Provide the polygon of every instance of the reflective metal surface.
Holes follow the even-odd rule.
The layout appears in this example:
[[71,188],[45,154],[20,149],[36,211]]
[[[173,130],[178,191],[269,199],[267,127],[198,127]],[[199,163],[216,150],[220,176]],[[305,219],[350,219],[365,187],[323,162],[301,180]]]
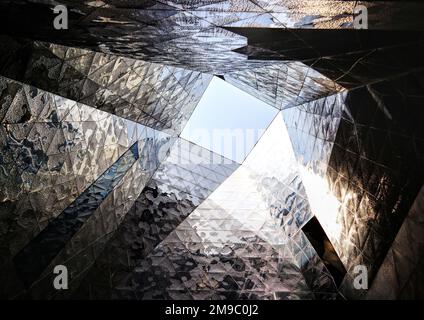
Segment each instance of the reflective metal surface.
[[[69,9],[69,30],[55,30],[52,25],[54,1],[0,1],[0,283],[0,298],[13,299],[416,299],[424,296],[422,223],[423,219],[424,151],[424,48],[423,3],[413,2],[249,0],[155,1],[62,1]],[[277,109],[278,113],[243,163],[237,163],[179,137],[214,75]],[[52,284],[53,269],[60,264],[69,269],[69,290],[56,290]],[[357,5],[368,7],[368,29],[358,30],[355,20]],[[367,289],[355,285],[358,265],[367,271]],[[209,116],[212,123],[228,115],[215,112]]]
[[180,134],[183,128],[213,76],[193,71],[161,65],[80,49],[35,41],[19,40],[4,36],[0,38],[3,43],[0,61],[0,74],[5,76],[37,87],[67,98],[168,133],[174,135]]
[[[299,227],[312,216],[300,181],[291,181],[296,174],[296,163],[282,118],[279,114],[243,165],[228,178],[180,224],[174,223],[166,216],[181,215],[169,201],[174,197],[168,192],[165,203],[159,202],[159,208],[149,203],[162,199],[164,194],[155,189],[147,188],[134,212],[127,214],[130,220],[109,254],[108,260],[100,261],[85,290],[78,293],[74,298],[203,299],[289,299],[338,298],[338,293],[330,275]],[[174,230],[152,246],[144,245],[155,239],[155,230],[158,226],[161,232]],[[172,171],[167,159],[164,163],[165,174],[170,175]],[[168,190],[173,184],[178,188],[179,180],[171,180],[164,187]],[[267,150],[274,148],[275,158],[271,161],[267,156]],[[292,161],[292,166],[282,167],[278,165],[282,161]],[[105,262],[120,256],[119,262],[112,262],[113,269]],[[181,198],[177,207],[185,207],[188,203]],[[137,239],[137,232],[144,229],[143,238]],[[162,224],[163,219],[174,227],[168,228]],[[131,249],[123,250],[129,240],[132,244]],[[105,284],[112,284],[112,288],[104,288]],[[158,178],[163,174],[159,167]],[[100,278],[99,274],[110,278]],[[182,182],[187,185],[186,177]],[[160,187],[160,182],[154,182]]]

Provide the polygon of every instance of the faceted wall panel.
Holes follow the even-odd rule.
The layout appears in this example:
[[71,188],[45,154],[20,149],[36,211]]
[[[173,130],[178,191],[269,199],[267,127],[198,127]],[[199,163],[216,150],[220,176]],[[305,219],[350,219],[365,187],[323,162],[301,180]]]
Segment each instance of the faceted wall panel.
[[[351,275],[354,266],[360,264],[367,266],[370,282],[375,275],[411,206],[421,186],[424,177],[423,166],[423,133],[422,128],[423,114],[421,110],[423,96],[421,83],[422,71],[410,75],[396,78],[351,91],[346,96],[342,115],[329,162],[326,185],[339,205],[334,207],[335,217],[327,219],[331,226],[327,231],[338,253]],[[349,277],[345,283],[347,289],[353,284]],[[351,292],[357,296],[358,290]]]
[[248,45],[236,51],[257,62],[270,60],[286,62],[291,61],[300,61],[318,71],[322,76],[332,80],[344,88],[354,88],[376,82],[424,67],[422,58],[424,47],[424,32],[415,30],[408,32],[394,29],[389,32],[384,30],[327,30],[317,30],[299,29],[295,30],[270,28],[237,28],[231,27],[226,29],[248,38]]
[[[421,219],[424,176],[423,86],[424,72],[424,4],[412,1],[262,0],[60,1],[68,7],[68,29],[54,29],[54,1],[0,0],[0,235],[0,299],[346,299],[379,298],[390,299],[423,298]],[[201,99],[214,107],[216,95],[203,95],[214,75],[274,107],[276,117],[241,165],[179,137]],[[211,130],[218,129],[220,121],[231,119],[235,128],[249,129],[243,117],[237,117],[231,106],[244,107],[235,94],[221,93],[228,104],[224,113],[213,109],[207,117]],[[69,290],[56,290],[53,284],[57,264],[68,267]],[[354,285],[358,266],[366,267],[369,289],[359,289]],[[226,136],[226,143],[233,142],[233,152],[243,148],[241,140]],[[357,13],[367,7],[367,19]]]
[[[243,164],[249,171],[250,178],[255,185],[255,188],[261,196],[270,210],[270,213],[285,232],[287,236],[293,236],[312,216],[298,168],[298,165],[286,127],[283,118],[281,111],[275,118],[272,123],[249,155],[246,159]],[[272,154],[272,160],[266,157]]]
[[[142,299],[261,299],[336,298],[338,294],[330,274],[300,229],[310,212],[300,180],[293,184],[277,184],[282,177],[292,178],[297,165],[280,113],[243,164],[226,180],[180,224],[152,250],[143,250],[142,242],[129,237],[129,231],[140,226],[139,219],[128,221],[127,237],[122,239],[112,255],[99,266],[110,266],[114,257],[121,256],[122,260],[131,258],[133,264],[119,270],[106,270],[113,277],[114,284],[111,289],[101,287],[108,279],[86,279],[85,282],[96,284],[81,290],[75,297],[107,298]],[[139,234],[149,234],[148,229],[159,224],[153,215],[149,228]],[[152,201],[159,193],[149,189],[146,198]],[[131,246],[135,249],[126,250],[127,254],[116,255],[116,249],[122,250]],[[275,156],[271,161],[268,156],[272,149]],[[150,214],[146,206],[137,210],[144,209],[144,214]],[[165,173],[170,176],[173,171],[170,167]],[[285,190],[275,194],[276,188]],[[155,210],[159,218],[162,212]],[[162,176],[160,167],[158,177]],[[162,165],[167,167],[168,160]],[[291,160],[292,166],[286,162]]]
[[423,256],[424,232],[423,228],[424,196],[424,190],[422,187],[401,227],[377,274],[375,279],[366,297],[368,299],[413,299],[418,296],[422,296],[424,280],[422,272],[424,263]]
[[[81,118],[84,107],[71,102],[72,109],[79,119],[74,121],[63,121],[63,111],[68,111],[67,106],[61,104],[57,105],[56,97],[34,88],[1,78],[2,93],[2,119],[1,124],[2,140],[2,156],[1,193],[2,204],[7,207],[5,215],[10,217],[22,217],[23,226],[33,223],[38,218],[41,227],[45,225],[49,216],[64,209],[69,203],[68,197],[75,196],[94,180],[94,178],[115,161],[124,148],[119,142],[124,143],[124,136],[120,142],[119,136],[113,135],[114,127],[118,128],[124,125],[111,117],[97,123],[90,121],[82,122]],[[37,206],[45,206],[44,217],[37,214]],[[91,166],[91,160],[89,155],[93,156],[97,166]],[[110,134],[107,140],[105,136],[109,128]],[[25,239],[23,230],[21,230],[21,239]],[[20,241],[14,242],[14,246],[19,246]]]
[[101,203],[120,181],[129,169],[139,157],[137,143],[136,143],[125,153],[106,171],[67,208],[58,216],[54,219],[22,250],[13,258],[15,266],[24,282],[28,285],[32,283],[41,273],[46,267],[49,262],[64,246],[81,227],[87,219],[91,216]]
[[339,125],[343,110],[346,92],[333,95],[294,107],[283,110],[282,113],[290,138],[297,161],[305,168],[321,176],[325,176]]
[[[70,0],[61,2],[73,9],[70,17],[68,32],[53,29],[51,22],[55,17],[49,5],[42,1],[25,4],[10,0],[2,0],[0,19],[4,32],[9,34],[33,37],[39,40],[51,40],[66,45],[83,47],[103,52],[124,55],[153,62],[181,66],[199,71],[221,74],[235,69],[240,70],[251,66],[267,65],[263,62],[247,60],[231,50],[246,46],[246,39],[222,28],[231,26],[244,27],[295,28],[353,29],[355,5],[361,4],[369,8],[369,27],[377,29],[393,29],[424,30],[420,14],[423,10],[422,4],[416,3],[409,6],[399,2],[386,1],[375,4],[367,1],[311,0],[299,2],[287,0],[275,1],[249,1],[245,0],[233,1],[153,1],[129,4],[125,1],[103,1],[101,5],[92,1],[83,3]],[[18,22],[11,18],[15,12],[19,12],[26,18]],[[409,19],[412,14],[415,19]]]
[[[162,163],[138,198],[93,268],[84,281],[76,295],[79,299],[90,292],[91,298],[111,298],[111,290],[121,279],[128,272],[147,257],[150,252],[162,241],[222,182],[238,167],[237,163],[209,151],[192,143],[180,139],[175,142],[167,159]],[[109,283],[111,288],[104,286]]]
[[80,282],[90,269],[128,213],[133,206],[136,200],[159,165],[169,153],[169,149],[175,140],[163,135],[163,134],[152,132],[138,141],[138,147],[139,159],[123,177],[122,179],[109,195],[105,199],[98,208],[77,233],[67,244],[63,250],[55,258],[45,270],[40,278],[31,288],[31,297],[42,298],[47,296],[62,299],[67,298],[71,292],[71,290],[64,292],[53,290],[51,283],[51,278],[52,272],[55,266],[66,261],[66,265],[70,267],[71,273],[69,277],[70,286],[74,288],[78,287]]
[[[157,133],[153,130],[98,110],[5,78],[1,78],[2,119],[0,129],[2,133],[1,148],[2,171],[1,178],[1,214],[2,234],[1,267],[5,282],[11,278],[5,270],[15,269],[10,260],[35,236],[42,230],[80,194],[127,150],[129,146],[139,139],[147,139],[139,144],[139,152],[143,157],[144,170],[153,173],[160,160],[160,152],[153,152],[149,149],[150,158],[145,156],[147,147],[155,136],[170,140],[165,133]],[[10,281],[14,291],[18,288]],[[160,151],[166,153],[166,146]]]
[[0,40],[6,44],[1,48],[0,63],[0,73],[7,77],[24,82],[42,89],[139,123],[175,135],[180,133],[210,81],[212,76],[189,70],[139,61],[77,48],[73,48],[41,42],[34,42],[22,39],[18,40],[3,36]]
[[224,75],[226,81],[258,98],[259,99],[279,109],[283,109],[306,103],[342,90],[343,88],[311,68],[298,62],[286,62],[263,67],[229,73]]

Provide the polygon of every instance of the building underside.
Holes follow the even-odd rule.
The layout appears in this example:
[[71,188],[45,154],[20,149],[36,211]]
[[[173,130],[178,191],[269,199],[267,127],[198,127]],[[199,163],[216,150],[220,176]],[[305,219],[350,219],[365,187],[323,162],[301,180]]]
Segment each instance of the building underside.
[[[424,4],[412,1],[250,0],[41,1],[0,1],[0,298],[10,299],[424,299],[424,47]],[[214,76],[270,105],[278,113],[242,164],[180,137],[182,131]],[[55,30],[53,8],[60,3],[68,7],[69,25],[67,30]],[[52,284],[58,264],[66,266],[69,272],[69,290],[56,290]],[[355,28],[355,8],[359,5],[368,7],[368,29]],[[356,288],[357,266],[366,267],[368,288]]]

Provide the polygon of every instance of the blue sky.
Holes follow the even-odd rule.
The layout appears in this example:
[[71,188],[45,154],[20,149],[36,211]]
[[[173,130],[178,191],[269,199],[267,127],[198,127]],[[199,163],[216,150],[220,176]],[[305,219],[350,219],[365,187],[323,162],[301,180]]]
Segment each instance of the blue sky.
[[238,162],[242,162],[278,112],[278,110],[237,88],[228,83],[220,78],[214,77],[205,92],[183,131],[181,137]]

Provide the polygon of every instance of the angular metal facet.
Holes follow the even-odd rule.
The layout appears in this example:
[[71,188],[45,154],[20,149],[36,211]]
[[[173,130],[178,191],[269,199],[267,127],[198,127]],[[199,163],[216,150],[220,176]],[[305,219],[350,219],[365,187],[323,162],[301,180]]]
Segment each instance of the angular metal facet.
[[[0,298],[13,299],[409,299],[424,298],[423,256],[424,114],[424,5],[415,1],[243,0],[60,1],[68,10],[68,28],[57,29],[54,1],[0,0]],[[241,164],[181,138],[196,107],[215,76],[268,104],[276,116]],[[223,118],[241,132],[249,132],[247,104],[222,90],[220,103],[205,116],[210,127],[222,128]],[[68,268],[68,290],[56,290],[52,282],[56,265]],[[237,140],[230,134],[225,137],[226,147],[243,148],[246,137]],[[264,112],[251,117],[258,125],[266,117]],[[358,269],[365,273],[365,279],[358,285]]]

